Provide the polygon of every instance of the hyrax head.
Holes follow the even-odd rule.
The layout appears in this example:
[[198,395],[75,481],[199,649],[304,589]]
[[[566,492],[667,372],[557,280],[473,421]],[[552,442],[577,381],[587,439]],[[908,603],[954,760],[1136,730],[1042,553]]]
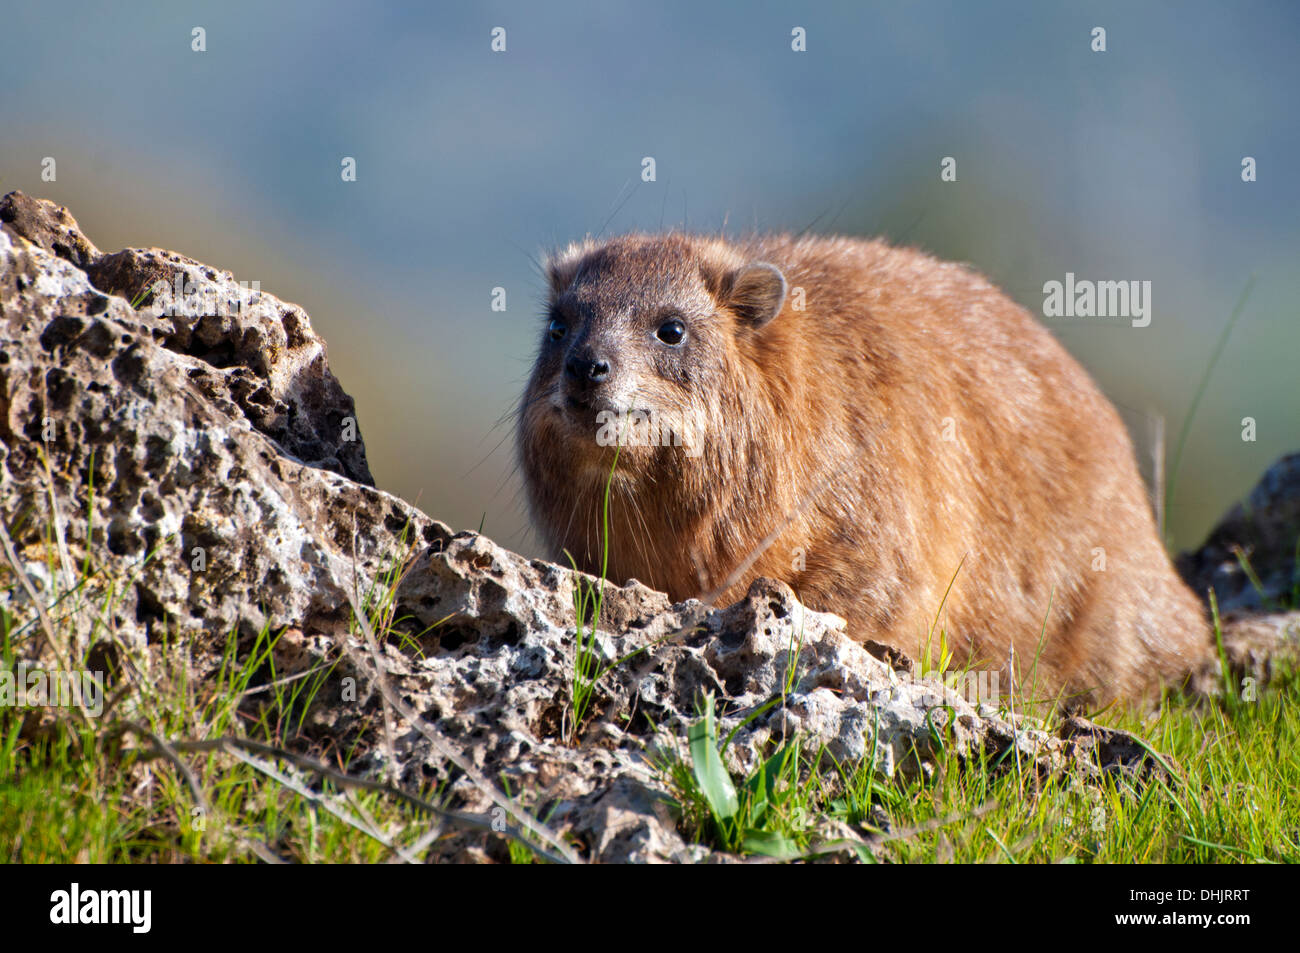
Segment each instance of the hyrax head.
[[572,463],[608,468],[617,444],[621,463],[644,465],[668,452],[698,454],[706,429],[725,420],[729,376],[742,371],[736,366],[738,351],[781,311],[786,297],[786,280],[774,265],[751,261],[722,241],[673,234],[664,236],[635,235],[573,245],[548,262],[549,295],[540,350],[525,396],[520,422],[520,443],[527,466],[530,442],[562,445]]

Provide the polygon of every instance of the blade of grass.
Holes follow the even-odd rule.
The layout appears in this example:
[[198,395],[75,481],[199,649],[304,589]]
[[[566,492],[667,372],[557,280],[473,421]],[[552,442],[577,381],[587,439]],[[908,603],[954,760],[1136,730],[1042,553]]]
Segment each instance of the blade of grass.
[[1256,276],[1252,272],[1213,350],[1200,379],[1187,413],[1182,423],[1169,476],[1168,491],[1165,495],[1166,506],[1174,506],[1177,483],[1183,454],[1190,430],[1211,375],[1220,358],[1230,336],[1242,313],[1255,283]]

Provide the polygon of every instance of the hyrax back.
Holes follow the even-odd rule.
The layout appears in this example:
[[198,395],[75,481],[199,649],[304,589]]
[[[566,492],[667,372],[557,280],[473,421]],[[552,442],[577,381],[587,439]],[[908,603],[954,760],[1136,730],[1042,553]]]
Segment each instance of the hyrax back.
[[1211,644],[1202,606],[1176,575],[1159,539],[1128,436],[1114,409],[1076,362],[1026,311],[967,268],[873,241],[772,236],[737,242],[676,234],[627,236],[572,246],[551,260],[549,309],[539,354],[521,406],[518,447],[533,519],[557,559],[567,551],[586,572],[602,567],[601,501],[612,466],[608,574],[615,582],[634,577],[680,600],[722,588],[720,603],[739,597],[756,575],[783,579],[811,607],[843,615],[854,638],[888,643],[915,657],[936,652],[941,636],[956,654],[952,668],[998,671],[1001,684],[1093,701],[1144,696],[1203,661]]

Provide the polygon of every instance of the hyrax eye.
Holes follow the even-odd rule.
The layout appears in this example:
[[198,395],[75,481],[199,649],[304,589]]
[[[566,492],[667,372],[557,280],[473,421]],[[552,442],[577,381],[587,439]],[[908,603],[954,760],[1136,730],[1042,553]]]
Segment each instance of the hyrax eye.
[[548,334],[551,340],[558,341],[564,337],[567,331],[567,328],[563,321],[557,318],[552,318],[548,327]]
[[668,345],[678,345],[684,340],[686,333],[685,325],[680,320],[672,319],[661,325],[656,334],[659,340]]

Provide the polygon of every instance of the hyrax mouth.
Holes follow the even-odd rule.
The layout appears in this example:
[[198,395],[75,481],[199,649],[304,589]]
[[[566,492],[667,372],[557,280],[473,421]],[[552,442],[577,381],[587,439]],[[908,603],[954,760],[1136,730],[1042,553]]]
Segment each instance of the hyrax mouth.
[[604,396],[584,394],[568,394],[565,398],[565,406],[571,414],[575,415],[582,421],[594,421],[596,413],[608,413],[619,414],[628,412],[618,404]]

